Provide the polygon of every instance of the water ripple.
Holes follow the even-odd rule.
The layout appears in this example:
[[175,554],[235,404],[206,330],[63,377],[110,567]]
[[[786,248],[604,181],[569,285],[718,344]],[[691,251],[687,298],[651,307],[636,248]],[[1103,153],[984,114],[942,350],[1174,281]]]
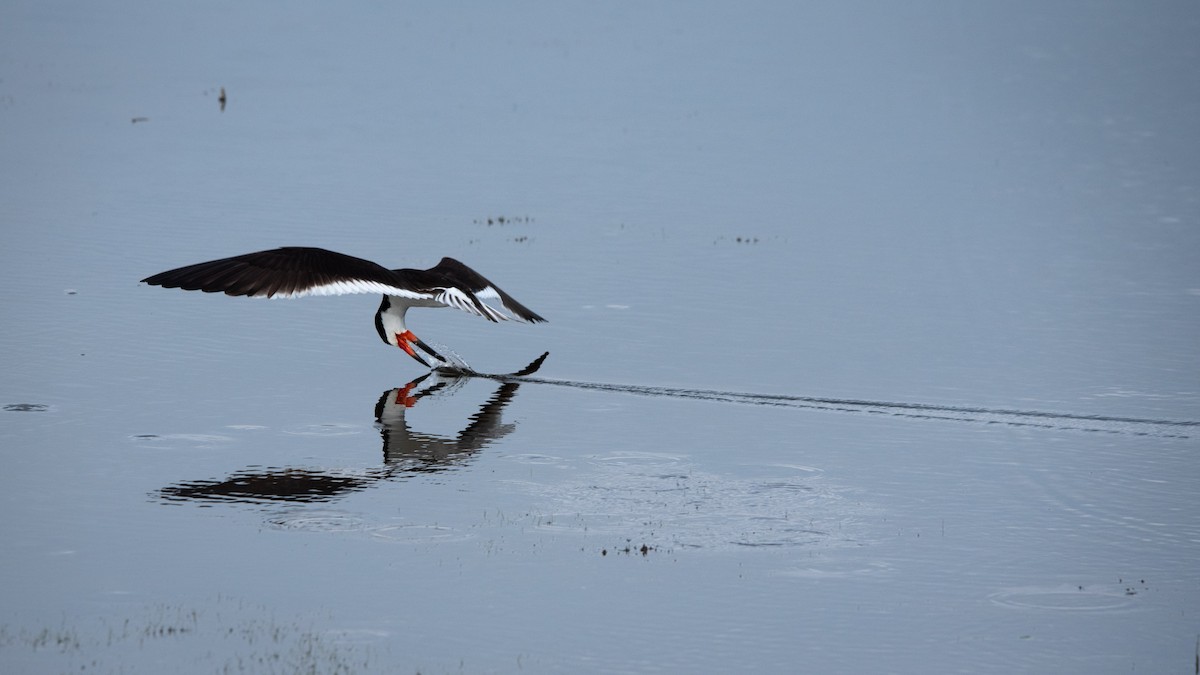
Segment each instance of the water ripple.
[[716,474],[701,470],[682,456],[622,451],[590,458],[566,480],[545,484],[523,481],[509,482],[513,489],[531,492],[547,501],[546,509],[534,518],[534,528],[547,532],[645,541],[660,547],[705,548],[827,546],[852,545],[857,539],[855,524],[862,522],[866,508],[860,500],[845,498],[840,491],[827,484],[822,473],[809,469],[763,478]]
[[1099,612],[1125,610],[1133,605],[1137,592],[1134,588],[1058,585],[1060,586],[1036,586],[1016,587],[993,593],[989,598],[994,604],[1017,609],[1036,609],[1069,612]]
[[833,411],[838,412],[880,414],[898,417],[1077,431],[1187,439],[1191,430],[1200,426],[1200,421],[1162,419],[1035,410],[935,404],[895,401],[881,401],[798,395],[774,394],[577,381],[503,375],[476,374],[477,376],[495,380],[549,385],[647,396],[691,399],[706,401]]

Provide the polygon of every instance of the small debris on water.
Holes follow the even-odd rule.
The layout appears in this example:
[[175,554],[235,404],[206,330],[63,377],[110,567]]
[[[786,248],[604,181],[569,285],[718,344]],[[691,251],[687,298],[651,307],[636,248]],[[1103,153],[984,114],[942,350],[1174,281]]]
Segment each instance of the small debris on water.
[[721,236],[713,241],[714,245],[723,241],[730,241],[737,244],[755,244],[759,243],[759,237],[741,236],[729,237]]
[[510,217],[504,216],[490,216],[488,217],[475,219],[472,223],[479,224],[484,224],[488,226],[514,224],[529,224],[534,222],[534,218],[527,216]]
[[[657,546],[651,546],[644,543],[640,546],[633,546],[628,539],[625,545],[613,548],[613,554],[635,555],[639,554],[645,557],[651,552],[659,550]],[[601,550],[601,556],[608,556],[608,550],[606,547]]]

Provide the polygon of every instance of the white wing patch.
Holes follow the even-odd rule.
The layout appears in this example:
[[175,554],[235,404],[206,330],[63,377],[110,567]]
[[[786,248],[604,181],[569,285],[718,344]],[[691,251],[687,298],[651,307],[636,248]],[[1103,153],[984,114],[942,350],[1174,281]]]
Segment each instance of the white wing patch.
[[[385,284],[381,282],[355,279],[337,281],[326,284],[314,286],[288,293],[276,293],[274,297],[283,298],[297,298],[311,296],[327,296],[365,293],[396,296],[415,299],[432,299],[432,295],[428,293],[422,293]],[[260,297],[266,297],[265,291],[255,294]]]
[[[452,307],[496,322],[521,319],[515,315],[510,316],[481,300],[499,300],[500,296],[494,287],[488,286],[473,296],[482,301],[477,304],[465,291],[452,287],[432,289],[426,293],[397,287],[377,281],[350,279],[315,286],[292,292],[278,292],[272,297],[279,298],[297,298],[311,296],[327,296],[371,293],[409,299],[417,301],[407,306],[443,306]],[[266,297],[266,292],[260,292],[254,297]]]
[[482,300],[496,300],[507,311],[512,315],[506,318],[520,322],[527,323],[525,319],[520,316],[504,303],[499,293],[495,287],[491,286],[487,286],[474,295]]
[[[444,304],[496,322],[510,320],[510,317],[485,303],[476,304],[466,293],[457,288],[450,287],[441,289],[439,294],[434,299]],[[477,298],[484,297],[482,293],[475,296]]]

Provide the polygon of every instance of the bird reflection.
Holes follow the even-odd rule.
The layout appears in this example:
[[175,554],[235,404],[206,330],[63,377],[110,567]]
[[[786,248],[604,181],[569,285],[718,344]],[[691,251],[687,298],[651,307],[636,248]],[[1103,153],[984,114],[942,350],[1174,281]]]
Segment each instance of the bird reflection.
[[[515,429],[515,425],[502,423],[501,413],[514,397],[519,385],[515,382],[504,382],[476,413],[469,417],[469,424],[453,438],[413,431],[408,424],[404,414],[422,398],[447,392],[461,383],[462,376],[448,376],[431,372],[403,387],[386,392],[381,396],[375,407],[375,416],[383,441],[384,463],[391,470],[399,469],[408,472],[438,472],[463,464],[489,444],[509,434]],[[438,379],[427,388],[418,391],[419,385],[430,376]]]
[[232,474],[223,480],[188,481],[164,487],[156,495],[167,502],[195,501],[205,506],[222,502],[285,502],[308,503],[329,501],[366,488],[379,481],[450,470],[463,466],[487,446],[511,433],[516,425],[502,421],[503,410],[514,398],[519,386],[518,381],[502,381],[494,392],[468,420],[467,426],[454,437],[416,431],[407,423],[406,412],[426,397],[449,396],[458,392],[471,375],[460,372],[432,371],[400,387],[384,392],[375,406],[376,425],[382,437],[383,466],[337,471],[290,467],[250,467]]

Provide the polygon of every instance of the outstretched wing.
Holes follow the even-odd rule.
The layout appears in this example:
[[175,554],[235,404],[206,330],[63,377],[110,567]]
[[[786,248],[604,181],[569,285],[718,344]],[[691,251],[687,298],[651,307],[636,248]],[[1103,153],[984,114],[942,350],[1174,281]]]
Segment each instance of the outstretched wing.
[[[495,321],[513,318],[530,323],[546,322],[544,318],[521,304],[504,291],[477,272],[461,262],[445,256],[436,266],[422,273],[427,276],[428,282],[442,289],[437,299],[447,304]],[[503,314],[482,300],[498,300],[503,308],[510,313],[511,317]],[[410,270],[396,270],[397,275]]]
[[[168,288],[224,293],[231,296],[276,297],[293,297],[371,293],[394,296],[454,307],[496,321],[515,319],[528,322],[545,322],[544,318],[528,309],[481,275],[459,261],[446,257],[436,266],[427,270],[404,269],[390,270],[370,261],[319,248],[305,247],[284,247],[200,263],[163,272],[146,278],[143,282]],[[509,314],[504,313],[483,301],[496,299]]]
[[284,247],[200,263],[163,272],[141,280],[146,283],[163,287],[226,293],[231,296],[276,297],[301,297],[311,295],[335,295],[359,293],[375,293],[417,298],[428,297],[405,287],[395,273],[373,262],[324,249],[307,247]]

